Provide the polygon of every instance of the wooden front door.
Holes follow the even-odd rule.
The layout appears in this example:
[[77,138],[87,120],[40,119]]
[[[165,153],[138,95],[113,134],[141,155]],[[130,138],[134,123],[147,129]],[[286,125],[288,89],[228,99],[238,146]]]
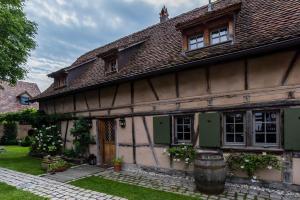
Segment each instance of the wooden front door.
[[99,140],[100,138],[100,151],[102,155],[102,164],[105,166],[112,166],[112,161],[115,157],[116,153],[115,136],[115,121],[112,119],[106,119],[104,120],[100,120],[99,126],[100,135]]

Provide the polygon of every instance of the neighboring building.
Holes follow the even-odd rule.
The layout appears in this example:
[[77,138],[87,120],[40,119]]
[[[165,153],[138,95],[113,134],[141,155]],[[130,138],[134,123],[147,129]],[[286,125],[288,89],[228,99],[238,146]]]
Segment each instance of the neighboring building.
[[[92,120],[93,125],[92,132],[97,139],[97,145],[91,146],[91,152],[98,156],[98,164],[109,164],[114,156],[123,157],[127,166],[145,167],[157,170],[193,170],[184,168],[184,164],[171,161],[163,152],[165,148],[181,143],[194,145],[196,148],[221,150],[225,153],[235,152],[266,152],[277,155],[285,161],[282,171],[270,170],[262,170],[257,174],[260,179],[290,184],[300,185],[300,67],[300,5],[298,1],[292,0],[281,1],[277,0],[220,0],[210,5],[201,7],[169,20],[166,7],[162,9],[160,23],[84,54],[70,66],[49,75],[55,82],[44,92],[35,98],[40,104],[40,109],[48,113],[70,113],[76,116],[84,116]],[[67,149],[72,147],[72,138],[69,133],[73,123],[72,119],[61,122],[63,135],[67,137]]]
[[40,94],[41,93],[36,83],[31,83],[22,81],[18,81],[16,85],[10,85],[9,83],[0,81],[0,113],[15,112],[23,110],[29,108],[34,108],[38,109],[39,107],[38,103],[31,103],[29,102],[30,98],[31,98]]
[[[0,81],[0,114],[3,113],[15,112],[30,108],[34,108],[38,109],[39,108],[39,104],[37,102],[33,103],[29,102],[30,99],[35,96],[39,95],[41,93],[36,83],[31,83],[22,81],[18,81],[15,85],[10,85],[10,84],[6,82]],[[18,128],[18,138],[24,138],[27,134],[28,131],[31,127],[28,125],[19,125]],[[3,133],[3,127],[4,126],[0,125],[0,138],[2,137]]]

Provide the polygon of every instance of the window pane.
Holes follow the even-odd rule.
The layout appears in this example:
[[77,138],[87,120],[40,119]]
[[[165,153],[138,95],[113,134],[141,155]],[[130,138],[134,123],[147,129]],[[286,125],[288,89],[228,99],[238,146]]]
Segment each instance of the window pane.
[[181,125],[177,125],[177,132],[183,132],[183,126]]
[[269,132],[276,132],[277,131],[277,127],[275,123],[270,123],[266,124],[266,131]]
[[255,126],[255,132],[263,132],[264,134],[265,130],[265,124],[263,123],[256,123]]
[[236,114],[235,117],[235,123],[243,123],[244,119],[243,121],[243,114]]
[[191,38],[190,40],[190,44],[195,44],[197,41],[197,39],[195,38]]
[[190,117],[185,117],[184,120],[184,124],[190,124],[191,120]]
[[212,34],[212,38],[220,37],[219,36],[219,31],[213,31]]
[[255,114],[255,121],[258,122],[264,122],[264,113],[260,112],[256,113]]
[[191,130],[190,125],[184,125],[184,132],[189,132],[187,133],[191,132]]
[[225,35],[226,36],[223,36],[220,38],[220,42],[224,42],[228,40],[227,35]]
[[268,112],[267,114],[266,112],[266,121],[269,122],[276,122],[276,113],[272,112]]
[[183,118],[182,117],[177,117],[179,118],[176,118],[178,126],[180,124],[183,124]]
[[189,133],[185,133],[184,136],[184,140],[188,140],[186,141],[191,140],[191,134]]
[[219,38],[213,38],[212,40],[212,44],[216,44],[219,43]]
[[277,141],[276,134],[267,134],[266,137],[267,141],[265,142],[270,143],[276,143]]
[[222,36],[227,35],[227,28],[224,28],[220,30],[220,35]]
[[234,142],[234,134],[226,134],[226,142],[230,142],[230,143]]
[[235,132],[240,132],[240,133],[244,132],[244,125],[242,124],[236,124],[235,128]]
[[183,133],[181,133],[177,132],[177,139],[180,140],[184,140],[183,135]]
[[197,48],[201,48],[204,47],[204,44],[205,43],[201,42],[196,45],[198,45]]
[[235,137],[235,141],[238,143],[243,143],[244,142],[244,138],[243,134],[236,134]]
[[190,50],[198,49],[197,48],[197,44],[194,44],[190,45]]
[[226,127],[226,132],[229,133],[234,133],[234,124],[227,124]]
[[265,134],[256,134],[256,143],[265,143]]
[[234,114],[227,114],[226,117],[226,123],[234,123]]

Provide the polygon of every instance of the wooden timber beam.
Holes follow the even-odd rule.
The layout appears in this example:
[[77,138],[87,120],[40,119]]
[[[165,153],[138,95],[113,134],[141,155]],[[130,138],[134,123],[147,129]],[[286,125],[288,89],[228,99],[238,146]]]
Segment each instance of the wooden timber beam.
[[244,71],[245,74],[243,75],[245,76],[244,79],[245,77],[244,82],[245,80],[244,85],[244,89],[247,90],[249,89],[249,84],[248,80],[249,82],[248,78],[249,80],[248,75],[248,62],[247,57],[244,61],[244,68],[245,66]]
[[151,80],[152,79],[147,79],[148,84],[151,89],[151,91],[152,91],[154,95],[156,100],[159,101],[159,97],[155,89]]
[[207,93],[209,93],[210,95],[211,91],[210,76],[210,71],[209,67],[205,67],[205,73],[207,88],[206,87]]
[[146,120],[145,116],[142,117],[142,118],[145,130],[149,144],[149,146],[152,152],[154,160],[155,160],[156,166],[159,166],[159,164],[154,148],[153,143],[151,139],[149,131]]
[[281,84],[283,86],[287,84],[287,81],[290,74],[295,65],[298,58],[300,54],[300,50],[298,50],[293,57],[290,63],[289,64],[288,68],[285,73],[282,79]]

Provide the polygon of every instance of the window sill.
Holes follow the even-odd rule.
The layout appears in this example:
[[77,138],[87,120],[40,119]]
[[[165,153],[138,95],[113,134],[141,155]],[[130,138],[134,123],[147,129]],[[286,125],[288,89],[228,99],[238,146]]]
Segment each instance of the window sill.
[[280,148],[274,147],[265,147],[267,148],[261,147],[252,147],[236,146],[224,146],[220,148],[225,151],[229,151],[246,152],[266,152],[283,153],[284,151],[284,150]]

